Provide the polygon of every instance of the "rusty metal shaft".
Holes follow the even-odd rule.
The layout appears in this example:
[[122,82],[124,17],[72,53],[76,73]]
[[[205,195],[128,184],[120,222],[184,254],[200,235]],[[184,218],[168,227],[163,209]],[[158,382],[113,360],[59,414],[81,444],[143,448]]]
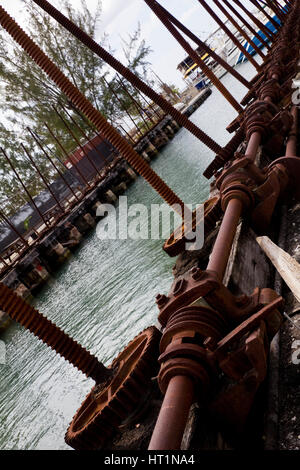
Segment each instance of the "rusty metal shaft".
[[183,37],[181,34],[167,17],[161,9],[159,4],[154,0],[144,0],[145,2],[151,9],[172,35],[200,68],[203,72],[216,87],[225,98],[233,107],[238,113],[241,113],[243,109],[237,101],[228,90],[205,63],[201,58]]
[[106,368],[96,357],[92,355],[85,349],[45,317],[32,307],[20,297],[15,294],[12,290],[0,282],[0,309],[7,314],[14,320],[23,326],[74,366],[88,377],[93,378],[97,383],[111,375],[112,371]]
[[180,199],[152,169],[133,149],[105,119],[82,94],[44,53],[29,37],[5,10],[0,5],[0,23],[7,31],[23,48],[27,53],[47,74],[57,85],[61,90],[73,103],[87,117],[112,145],[118,149],[121,154],[133,167],[159,194],[170,206],[177,205],[181,208],[180,213],[185,208],[184,204]]
[[288,157],[295,157],[297,154],[297,141],[298,121],[298,108],[297,106],[293,106],[291,113],[294,119],[292,128],[288,138],[286,148],[286,152],[285,156]]
[[45,0],[32,0],[38,5],[91,50],[120,74],[133,85],[139,89],[143,93],[156,103],[179,124],[184,127],[215,153],[219,153],[222,147],[218,144],[184,115],[178,111],[165,99],[144,82],[126,67],[117,60],[70,20]]
[[194,383],[192,378],[188,376],[182,376],[178,375],[173,377],[170,381],[161,408],[152,436],[148,449],[151,450],[176,450],[180,448],[190,408],[193,402],[194,394]]

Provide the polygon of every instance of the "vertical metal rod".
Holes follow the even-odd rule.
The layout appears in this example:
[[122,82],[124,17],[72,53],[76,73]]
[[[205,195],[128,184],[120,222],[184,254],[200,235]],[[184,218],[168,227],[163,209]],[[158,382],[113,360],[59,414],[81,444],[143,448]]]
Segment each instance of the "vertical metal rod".
[[244,6],[240,0],[233,0],[236,5],[240,8],[263,33],[268,37],[270,41],[274,41],[275,34],[261,22],[257,19],[255,15],[254,15]]
[[23,144],[21,144],[22,147],[26,154],[32,165],[35,169],[43,181],[46,187],[47,188],[61,210],[63,212],[65,211],[58,199],[52,190],[51,186],[50,186],[45,178],[33,160],[30,154]]
[[263,13],[274,27],[278,30],[280,26],[277,22],[273,20],[273,19],[265,10],[256,0],[250,0],[251,3]]
[[240,42],[224,23],[207,3],[206,1],[202,0],[198,0],[199,2],[216,22],[232,41],[240,50],[243,54],[256,69],[259,72],[261,68],[259,64],[255,61],[251,55],[243,46]]
[[216,272],[220,280],[222,281],[224,277],[227,265],[236,231],[243,208],[243,205],[241,201],[237,199],[231,199],[228,203],[214,246],[206,269]]
[[229,65],[227,61],[222,59],[219,55],[212,50],[206,43],[202,41],[186,27],[161,5],[159,5],[163,12],[173,24],[191,39],[208,54],[218,63],[233,76],[238,80],[246,87],[250,89],[251,87],[250,83],[237,71],[230,65]]
[[[148,106],[149,107],[150,107],[155,115],[160,119],[161,119],[161,116],[155,108],[150,101],[148,101],[138,88],[135,87],[135,89],[140,96],[141,96]],[[154,122],[156,121],[152,121],[152,118],[150,118],[153,123]],[[165,115],[165,112],[163,112],[163,115]]]
[[36,136],[28,126],[27,129],[30,133],[33,138],[44,154],[47,159],[57,172],[64,182],[73,195],[76,199],[78,201],[80,200],[69,183],[67,181],[63,174],[56,165],[53,160],[48,154],[45,150],[39,139]]
[[218,153],[222,150],[221,146],[191,121],[183,114],[178,111],[165,99],[161,95],[157,93],[137,76],[117,60],[70,20],[58,10],[51,5],[47,0],[32,0],[51,16],[99,57],[107,63],[133,85],[140,89],[144,93],[152,100],[158,104],[166,113],[171,115],[178,123],[184,127],[214,152]]
[[239,20],[243,22],[246,27],[253,35],[255,37],[261,42],[261,44],[269,50],[271,49],[271,47],[258,33],[245,18],[238,11],[228,0],[222,0],[225,5],[230,9]]
[[[50,134],[55,141],[59,146],[63,152],[64,155],[69,159],[70,156],[62,144],[59,140],[55,135],[51,129],[47,124],[48,123],[44,123],[44,124],[47,128]],[[72,164],[81,178],[82,178],[82,182],[86,184],[89,188],[91,187],[89,183],[85,177],[79,169],[76,164],[74,166],[72,162]]]
[[135,143],[134,139],[130,136],[126,129],[120,124],[117,125],[123,130],[123,131],[127,136],[134,145]]
[[3,27],[10,35],[48,76],[81,112],[96,126],[98,130],[120,153],[126,160],[151,186],[170,206],[182,216],[182,211],[188,209],[180,198],[174,192],[144,160],[132,147],[126,140],[121,137],[114,127],[109,124],[105,118],[76,87],[70,81],[62,72],[47,56],[6,11],[0,4],[0,23]]
[[22,180],[17,171],[13,165],[11,161],[3,148],[1,148],[1,151],[12,169],[18,180],[28,196],[35,209],[39,215],[43,222],[47,227],[49,226],[42,213],[39,209],[33,198],[25,185]]
[[143,110],[142,108],[138,102],[132,95],[128,90],[126,86],[117,74],[116,75],[117,79],[120,84],[127,95],[132,101],[137,111],[141,117],[147,129],[149,130],[152,128],[148,124],[144,118],[143,114]]
[[62,104],[61,106],[62,108],[67,115],[73,123],[77,128],[81,134],[86,140],[94,149],[98,154],[102,160],[103,160],[107,163],[108,162],[107,159],[99,150],[95,145],[93,142],[93,139],[90,139],[77,122],[66,109]]
[[[124,105],[113,88],[109,82],[108,83],[104,76],[103,78],[103,82],[104,81],[106,85],[110,90],[113,94],[121,106],[123,106]],[[134,126],[138,131],[142,138],[143,136],[143,134],[137,125],[134,120],[131,116],[127,109],[124,109],[124,110],[126,114],[129,118],[133,124]]]
[[159,414],[151,439],[148,450],[180,450],[182,439],[186,424],[190,408],[193,402],[194,394],[194,383],[192,378],[187,376],[178,375],[171,378]]
[[293,106],[291,112],[292,115],[294,120],[292,128],[287,141],[286,148],[286,157],[293,157],[297,156],[297,144],[298,124],[298,108],[297,106]]
[[27,241],[25,239],[15,227],[9,220],[5,215],[1,209],[0,211],[0,216],[6,223],[16,234],[21,240],[26,247],[30,246],[29,245]]
[[58,111],[55,106],[52,106],[57,115],[61,120],[71,136],[77,144],[82,151],[93,168],[99,176],[100,177],[101,177],[101,173],[100,172],[96,166],[90,158],[84,146],[82,146],[80,142],[75,135],[72,130],[63,117]]
[[194,61],[201,69],[203,73],[207,76],[220,92],[238,113],[242,113],[242,108],[235,98],[232,95],[229,91],[216,76],[212,71],[205,63],[196,52],[184,38],[181,34],[162,11],[159,4],[154,0],[144,0],[145,2],[151,9],[178,42]]
[[260,56],[260,57],[264,59],[267,57],[266,56],[251,39],[243,28],[237,23],[232,16],[221,3],[217,0],[213,0],[215,4],[220,10],[228,19],[236,29],[246,40],[252,47]]

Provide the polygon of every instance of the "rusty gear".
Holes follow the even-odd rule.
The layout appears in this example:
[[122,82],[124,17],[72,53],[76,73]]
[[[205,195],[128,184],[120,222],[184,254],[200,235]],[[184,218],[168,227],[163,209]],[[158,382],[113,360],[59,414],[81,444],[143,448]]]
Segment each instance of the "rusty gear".
[[[192,213],[192,228],[187,227],[183,224],[174,231],[166,242],[163,246],[164,251],[171,257],[176,256],[185,251],[185,245],[187,242],[187,235],[192,232],[195,232],[196,228],[197,218],[197,210]],[[217,222],[222,216],[222,212],[220,203],[220,199],[218,196],[211,198],[204,203],[204,220],[201,219],[199,222],[200,224],[204,223],[204,231],[206,238],[210,232],[214,229]]]
[[161,334],[155,327],[149,327],[133,339],[111,364],[110,368],[117,371],[110,380],[100,387],[99,391],[96,385],[88,395],[75,415],[67,431],[65,438],[66,443],[77,450],[96,450],[102,448],[125,418],[132,412],[150,387],[151,379],[157,372],[158,346]]

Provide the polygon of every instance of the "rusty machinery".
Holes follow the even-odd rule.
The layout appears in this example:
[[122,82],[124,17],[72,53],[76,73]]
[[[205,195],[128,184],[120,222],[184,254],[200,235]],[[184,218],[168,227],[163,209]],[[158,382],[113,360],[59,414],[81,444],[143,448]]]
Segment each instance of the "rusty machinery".
[[[121,423],[132,413],[144,391],[151,388],[151,377],[157,373],[159,363],[158,385],[165,396],[150,444],[150,449],[178,449],[180,445],[190,407],[194,401],[210,402],[210,406],[237,429],[241,429],[250,410],[256,391],[266,375],[268,350],[270,341],[279,328],[282,320],[283,299],[271,289],[256,288],[252,294],[235,296],[222,283],[240,217],[247,217],[256,231],[263,232],[267,229],[277,203],[285,197],[299,196],[295,177],[299,172],[299,161],[296,156],[296,135],[297,109],[280,105],[290,91],[292,77],[296,75],[298,63],[295,35],[299,39],[299,29],[296,25],[300,4],[298,0],[285,11],[285,21],[257,77],[251,81],[253,88],[248,93],[246,99],[248,105],[228,129],[237,131],[226,150],[217,148],[218,155],[206,174],[215,174],[219,195],[205,203],[204,222],[207,231],[211,231],[224,214],[206,271],[195,268],[183,279],[178,280],[169,296],[157,295],[162,336],[155,327],[150,327],[133,340],[113,362],[109,369],[105,367],[5,286],[0,285],[0,308],[26,327],[82,371],[95,379],[96,384],[76,414],[67,432],[66,441],[76,449],[102,448]],[[159,193],[170,204],[179,203],[180,207],[185,207],[182,202],[115,131],[18,26],[0,6],[0,22],[6,29],[128,161]],[[172,255],[180,253],[184,248],[181,226],[163,247]],[[261,170],[256,164],[257,150],[262,142],[274,155],[274,162]],[[218,378],[225,373],[232,386],[222,391]],[[288,138],[285,157],[277,158],[276,151]],[[37,4],[58,15],[47,2],[39,0]],[[235,152],[245,137],[247,142],[246,151]]]

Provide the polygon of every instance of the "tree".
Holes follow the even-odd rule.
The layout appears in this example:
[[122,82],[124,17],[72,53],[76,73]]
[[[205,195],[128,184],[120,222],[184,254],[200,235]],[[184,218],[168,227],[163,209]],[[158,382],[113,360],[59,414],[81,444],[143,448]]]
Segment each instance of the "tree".
[[[54,110],[53,106],[62,110],[61,104],[79,124],[89,137],[93,132],[87,120],[82,118],[81,114],[44,73],[10,37],[5,31],[0,31],[0,111],[5,118],[0,121],[0,146],[5,148],[8,154],[13,157],[21,176],[33,196],[45,188],[40,178],[32,178],[35,173],[29,165],[23,150],[20,146],[21,141],[37,162],[44,175],[50,179],[54,177],[53,168],[43,155],[26,128],[30,126],[50,148],[52,153],[58,155],[62,160],[66,159],[59,146],[54,142],[44,124],[46,122],[62,142],[68,154],[77,146]],[[26,30],[30,36],[71,81],[92,103],[103,115],[113,122],[124,116],[124,110],[131,107],[132,103],[120,85],[116,77],[104,62],[81,43],[30,0],[23,0],[25,10],[28,20]],[[101,1],[98,1],[95,11],[91,12],[86,5],[85,0],[81,0],[81,8],[76,11],[70,0],[63,0],[61,6],[68,17],[94,39],[101,43],[103,47],[109,48],[107,35],[103,34],[102,39],[95,38],[101,15]],[[151,50],[141,38],[141,30],[139,24],[137,31],[124,42],[124,53],[128,66],[143,79],[147,79],[146,74],[147,57]],[[2,204],[12,210],[5,202],[4,195],[9,197],[13,195],[19,206],[24,203],[23,199],[17,197],[19,186],[9,167],[0,154],[0,196]],[[64,115],[78,140],[82,140],[82,135],[73,122]],[[121,106],[113,97],[112,92],[104,82],[103,77],[107,79],[120,98]],[[127,84],[132,94],[139,99],[135,89]]]

